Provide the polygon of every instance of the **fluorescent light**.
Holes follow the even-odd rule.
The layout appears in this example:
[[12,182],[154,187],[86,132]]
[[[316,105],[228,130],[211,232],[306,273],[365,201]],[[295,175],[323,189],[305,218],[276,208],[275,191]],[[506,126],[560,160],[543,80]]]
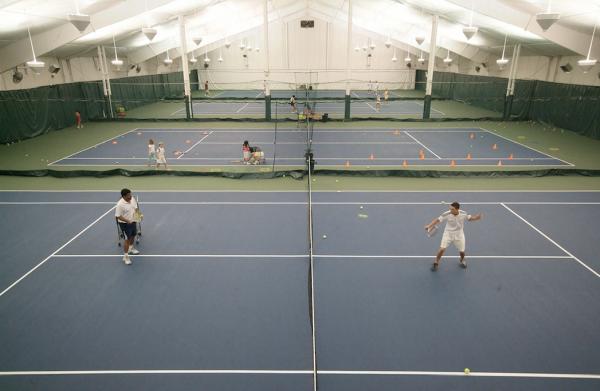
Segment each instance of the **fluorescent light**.
[[45,63],[36,59],[34,60],[33,60],[26,62],[26,65],[31,68],[40,68],[44,67]]
[[157,30],[153,28],[145,27],[147,28],[142,28],[142,32],[146,37],[149,41],[152,41],[153,39],[157,34]]
[[123,65],[123,61],[118,59],[119,58],[116,58],[111,61],[111,64],[118,67]]

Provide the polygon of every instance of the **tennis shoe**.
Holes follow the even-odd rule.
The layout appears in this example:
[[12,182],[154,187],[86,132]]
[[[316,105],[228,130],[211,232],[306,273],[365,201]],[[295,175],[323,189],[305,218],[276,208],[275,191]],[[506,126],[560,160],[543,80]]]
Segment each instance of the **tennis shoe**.
[[462,267],[464,269],[468,268],[467,267],[466,261],[460,261],[459,263],[461,268]]
[[127,265],[131,265],[132,263],[132,261],[131,261],[129,256],[126,253],[123,258],[123,262]]
[[134,247],[130,247],[128,254],[134,255],[138,255],[140,252],[136,249]]
[[437,263],[433,263],[431,267],[431,271],[436,272],[438,270],[439,264]]

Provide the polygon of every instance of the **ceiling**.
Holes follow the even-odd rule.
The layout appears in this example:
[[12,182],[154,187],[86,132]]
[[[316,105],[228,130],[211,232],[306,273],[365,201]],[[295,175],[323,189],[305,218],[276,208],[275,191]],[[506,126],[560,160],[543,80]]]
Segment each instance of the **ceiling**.
[[[251,34],[263,25],[264,0],[0,0],[0,71],[4,71],[33,59],[27,33],[30,29],[36,55],[63,58],[96,55],[98,45],[110,46],[113,51],[113,36],[118,54],[138,63],[163,54],[172,49],[174,56],[180,47],[178,17],[183,15],[189,39],[201,35],[202,41],[199,51],[212,50],[224,44],[226,40]],[[475,61],[501,55],[505,36],[509,47],[521,42],[523,55],[542,56],[587,55],[594,26],[600,18],[600,0],[552,0],[550,11],[560,13],[560,20],[545,32],[536,23],[535,14],[548,11],[549,0],[351,0],[353,8],[353,24],[357,31],[392,40],[395,46],[408,46],[419,48],[414,39],[416,35],[423,35],[427,40],[421,47],[425,52],[429,49],[428,40],[433,13],[440,16],[438,46],[458,55]],[[269,21],[296,19],[307,16],[318,18],[332,23],[347,24],[349,0],[267,0]],[[69,21],[67,15],[80,12],[91,16],[91,24],[80,33]],[[150,44],[141,31],[141,27],[153,27],[159,31]],[[478,27],[478,33],[468,41],[462,32],[462,28],[469,25]],[[600,58],[600,39],[595,39],[591,58]]]

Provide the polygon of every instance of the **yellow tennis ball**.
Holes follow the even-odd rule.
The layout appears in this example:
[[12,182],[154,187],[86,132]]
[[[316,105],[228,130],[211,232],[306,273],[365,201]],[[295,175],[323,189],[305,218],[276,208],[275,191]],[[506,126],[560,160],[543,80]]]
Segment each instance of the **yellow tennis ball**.
[[465,368],[464,371],[465,375],[469,375],[470,374],[470,370],[469,368]]

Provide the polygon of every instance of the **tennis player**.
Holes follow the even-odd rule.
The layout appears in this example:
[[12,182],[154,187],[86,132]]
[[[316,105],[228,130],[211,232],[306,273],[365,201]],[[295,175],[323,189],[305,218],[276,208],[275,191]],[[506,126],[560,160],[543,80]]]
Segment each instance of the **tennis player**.
[[295,94],[294,96],[293,94],[289,101],[290,107],[291,105],[292,113],[297,113],[296,100]]
[[438,224],[446,221],[446,223],[439,250],[436,256],[436,259],[431,268],[432,271],[437,271],[441,259],[447,247],[452,244],[458,249],[460,257],[460,266],[466,269],[465,252],[465,237],[463,228],[465,221],[476,221],[482,219],[482,214],[470,215],[460,209],[460,204],[455,201],[450,205],[450,209],[435,219],[429,224],[424,227],[428,232]]
[[117,219],[120,227],[124,235],[124,240],[123,244],[124,252],[123,261],[127,266],[132,264],[129,254],[135,255],[140,254],[138,250],[134,248],[134,241],[137,234],[137,224],[134,218],[135,212],[138,207],[136,200],[132,196],[131,190],[125,188],[121,190],[121,198],[117,203],[115,213]]

